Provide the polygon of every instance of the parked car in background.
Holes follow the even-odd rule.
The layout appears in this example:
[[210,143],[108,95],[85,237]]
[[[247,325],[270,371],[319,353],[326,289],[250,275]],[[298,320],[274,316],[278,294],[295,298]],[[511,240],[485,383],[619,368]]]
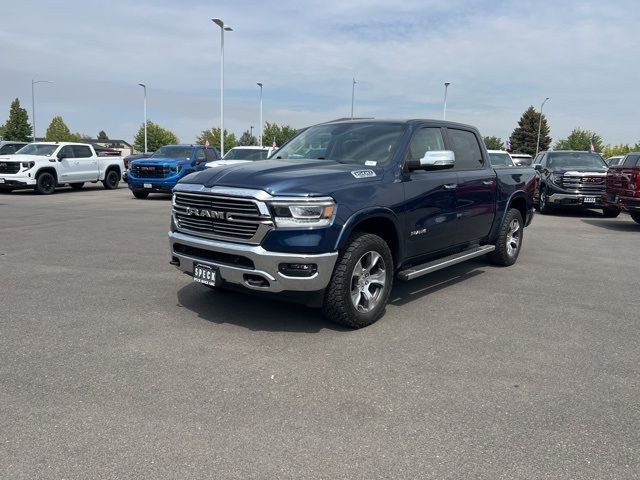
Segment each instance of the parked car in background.
[[613,156],[606,159],[606,162],[609,167],[614,166],[621,164],[623,159],[624,159],[624,156]]
[[602,197],[605,192],[605,180],[608,167],[600,155],[586,151],[551,151],[538,154],[533,162],[533,166],[537,173],[538,181],[538,189],[536,193],[536,204],[541,214],[549,214],[557,207],[586,208],[601,208],[605,217],[616,217],[620,211],[603,203]]
[[515,166],[515,165],[509,153],[505,151],[499,150],[488,150],[489,157],[492,167],[511,167]]
[[241,146],[239,147],[234,147],[227,152],[222,159],[207,163],[206,168],[214,168],[252,161],[268,159],[277,148],[270,147],[250,146]]
[[510,155],[515,165],[520,166],[527,166],[532,164],[533,158],[532,156],[528,154],[516,153],[510,153]]
[[127,183],[135,198],[144,199],[151,193],[170,193],[178,181],[187,175],[205,169],[205,163],[220,159],[220,154],[215,148],[193,145],[167,145],[160,148],[147,158],[130,161],[127,177]]
[[124,166],[125,170],[123,174],[123,181],[127,182],[128,172],[129,167],[130,163],[134,160],[143,159],[147,158],[151,156],[151,153],[138,153],[140,154],[135,154],[129,155],[123,158]]
[[504,266],[515,264],[522,245],[524,228],[532,221],[535,173],[532,168],[519,168],[517,175],[506,169],[492,169],[482,137],[474,127],[437,120],[380,121],[355,120],[330,122],[307,128],[288,141],[268,160],[211,168],[184,178],[174,188],[170,238],[172,264],[201,284],[216,288],[222,286],[303,299],[307,304],[321,306],[328,319],[355,329],[367,326],[382,317],[395,279],[410,280],[457,263],[485,255],[496,264]]
[[640,224],[640,152],[634,152],[625,155],[621,164],[611,166],[607,172],[606,179],[606,192],[603,199],[606,205],[629,213],[632,218],[635,222]]
[[28,144],[28,142],[6,141],[0,141],[0,155],[9,155],[15,153],[22,148]]
[[21,149],[19,153],[8,156],[0,157],[0,189],[7,191],[18,189],[33,188],[39,194],[52,194],[56,187],[67,184],[76,190],[81,189],[86,181],[94,183],[101,181],[106,189],[117,189],[124,167],[122,157],[99,157],[90,144],[63,142],[37,142],[29,144]]

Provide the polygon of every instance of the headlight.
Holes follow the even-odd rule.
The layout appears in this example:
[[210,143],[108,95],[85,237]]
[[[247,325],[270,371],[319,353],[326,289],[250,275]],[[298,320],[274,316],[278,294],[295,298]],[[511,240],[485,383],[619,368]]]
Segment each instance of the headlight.
[[563,176],[563,174],[559,173],[555,173],[553,174],[552,175],[552,179],[553,183],[560,185],[562,184]]
[[299,201],[294,200],[286,201],[275,201],[270,204],[274,214],[276,227],[283,228],[310,227],[322,227],[331,225],[336,208],[335,202],[331,199],[323,199],[321,200]]
[[27,162],[21,162],[21,166],[27,170],[32,168],[35,166],[35,162],[34,161],[31,161]]
[[173,166],[171,170],[176,173],[180,171],[181,167],[181,165],[180,164]]

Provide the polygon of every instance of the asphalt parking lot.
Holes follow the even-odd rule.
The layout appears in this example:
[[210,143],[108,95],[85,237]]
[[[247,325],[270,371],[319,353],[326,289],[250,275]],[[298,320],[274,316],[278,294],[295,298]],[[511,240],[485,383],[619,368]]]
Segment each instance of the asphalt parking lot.
[[516,266],[500,269],[475,260],[396,287],[385,317],[371,327],[351,332],[324,321],[319,311],[301,306],[229,292],[218,293],[196,284],[168,264],[169,197],[134,200],[126,187],[111,192],[92,186],[78,193],[65,189],[45,198],[26,191],[0,195],[0,259],[2,294],[0,354],[0,479],[172,478],[271,478],[596,479],[640,479],[640,303],[638,294],[640,227],[625,216],[605,220],[596,212],[537,217],[526,232],[523,252]]

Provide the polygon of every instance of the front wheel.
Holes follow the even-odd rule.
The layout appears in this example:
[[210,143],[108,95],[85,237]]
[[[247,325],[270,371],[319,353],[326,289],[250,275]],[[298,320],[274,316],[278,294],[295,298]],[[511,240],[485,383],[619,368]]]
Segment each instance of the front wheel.
[[55,191],[56,181],[55,176],[48,172],[43,172],[37,177],[36,182],[35,191],[39,194],[43,195],[47,195],[51,194]]
[[144,190],[132,190],[132,192],[135,198],[140,199],[144,199],[148,197],[149,196],[149,192]]
[[522,246],[524,225],[522,216],[519,210],[512,208],[507,213],[503,223],[499,231],[495,246],[495,250],[489,254],[489,260],[496,265],[505,266],[511,266],[516,262]]
[[372,324],[380,318],[384,313],[393,282],[393,260],[389,247],[383,239],[376,235],[361,232],[357,232],[351,237],[347,246],[338,258],[332,277],[326,291],[323,306],[323,313],[329,320],[351,328],[361,328]]
[[631,218],[637,223],[640,224],[640,213],[636,212],[632,212],[634,213],[630,213]]
[[543,187],[540,192],[539,199],[539,212],[542,214],[548,214],[553,211],[553,207],[549,203],[549,198],[546,187]]
[[616,208],[603,208],[603,216],[606,218],[615,218],[619,216],[620,212],[620,210]]
[[116,170],[109,170],[106,174],[105,179],[103,183],[104,188],[110,190],[117,188],[120,180],[120,176]]

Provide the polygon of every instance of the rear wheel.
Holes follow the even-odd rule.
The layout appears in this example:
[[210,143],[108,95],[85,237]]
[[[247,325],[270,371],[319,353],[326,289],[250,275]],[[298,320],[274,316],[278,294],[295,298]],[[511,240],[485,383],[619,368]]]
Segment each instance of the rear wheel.
[[523,238],[523,231],[524,225],[522,216],[519,210],[513,208],[508,211],[498,234],[498,237],[495,245],[496,249],[488,255],[490,261],[496,265],[505,266],[510,266],[514,264],[517,259],[522,246]]
[[640,213],[636,212],[632,213],[630,213],[631,218],[637,223],[640,224]]
[[370,325],[379,319],[384,313],[393,282],[393,259],[389,248],[383,239],[375,235],[361,232],[357,232],[352,236],[346,249],[340,254],[331,279],[326,291],[323,306],[323,313],[329,320],[351,328],[360,328]]
[[542,187],[539,198],[539,212],[542,214],[547,214],[552,213],[553,209],[549,203],[549,198],[546,187]]
[[117,188],[120,180],[120,175],[116,170],[112,169],[107,172],[105,178],[103,182],[104,188],[109,190]]
[[55,176],[48,172],[42,172],[37,176],[35,190],[38,194],[47,195],[51,194],[55,191],[56,181]]
[[144,190],[132,190],[132,192],[135,198],[140,199],[144,199],[148,197],[149,196],[149,192]]
[[75,190],[80,190],[83,188],[84,182],[79,182],[81,183],[73,183],[69,184],[72,189]]
[[620,210],[616,208],[603,208],[603,216],[606,218],[615,218],[619,216],[620,212]]

